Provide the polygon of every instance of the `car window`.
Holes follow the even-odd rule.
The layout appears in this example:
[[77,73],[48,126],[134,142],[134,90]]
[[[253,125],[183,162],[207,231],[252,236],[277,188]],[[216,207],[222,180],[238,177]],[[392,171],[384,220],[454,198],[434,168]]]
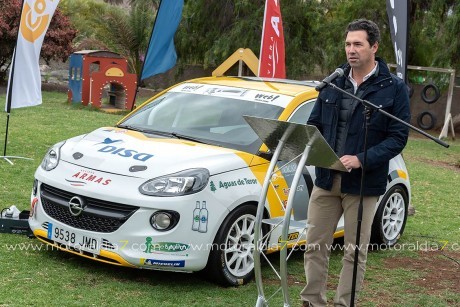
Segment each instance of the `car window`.
[[137,130],[166,133],[175,133],[190,137],[197,138],[208,143],[249,152],[256,153],[262,143],[256,134],[244,119],[243,115],[254,116],[273,119],[278,118],[284,108],[276,105],[232,98],[198,94],[194,93],[169,92],[150,103],[139,110],[119,125]]
[[300,105],[292,114],[288,120],[290,122],[292,122],[302,124],[306,124],[314,106],[316,100],[309,100]]

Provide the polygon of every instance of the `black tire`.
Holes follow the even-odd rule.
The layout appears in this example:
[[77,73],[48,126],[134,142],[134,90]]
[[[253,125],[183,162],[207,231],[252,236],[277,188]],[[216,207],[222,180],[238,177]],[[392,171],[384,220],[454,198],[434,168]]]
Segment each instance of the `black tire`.
[[[247,283],[253,278],[254,274],[253,251],[254,253],[254,225],[256,217],[256,206],[247,204],[236,208],[230,213],[221,225],[214,241],[213,247],[210,253],[207,265],[205,270],[210,278],[217,283],[224,286],[239,286]],[[237,233],[235,231],[236,224],[240,229],[244,229],[245,222],[247,228],[252,222],[252,231]],[[232,240],[229,239],[229,235],[239,240],[237,244]],[[231,247],[236,251],[227,253],[224,250],[228,249]]]
[[[420,113],[417,118],[417,123],[419,127],[425,130],[428,130],[433,129],[436,123],[437,119],[435,115],[431,112],[429,111],[425,111],[421,113]],[[429,119],[429,121],[427,123],[425,119],[427,116]]]
[[[440,93],[439,89],[436,85],[432,84],[428,84],[423,88],[421,93],[421,97],[423,101],[429,104],[435,103],[439,98],[440,97]],[[434,94],[435,95],[430,96],[429,94],[432,90]]]
[[388,190],[380,202],[380,203],[375,215],[372,227],[371,242],[375,244],[382,245],[389,247],[395,245],[404,231],[408,214],[408,197],[406,191],[399,185],[395,185]]

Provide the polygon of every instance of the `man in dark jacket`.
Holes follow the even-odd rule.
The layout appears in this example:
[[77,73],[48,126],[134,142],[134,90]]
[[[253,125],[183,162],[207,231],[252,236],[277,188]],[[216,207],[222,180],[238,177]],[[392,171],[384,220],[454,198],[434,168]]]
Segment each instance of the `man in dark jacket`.
[[[350,306],[358,208],[364,151],[365,120],[364,107],[360,102],[327,86],[320,94],[307,123],[317,127],[338,156],[349,172],[343,173],[317,167],[315,185],[310,200],[308,211],[308,223],[315,226],[307,230],[307,249],[305,253],[305,266],[307,285],[300,293],[304,306],[326,306],[326,289],[330,248],[339,219],[343,213],[345,232],[343,265],[334,301],[334,306]],[[410,119],[408,88],[401,79],[391,74],[385,62],[376,56],[380,35],[378,26],[372,21],[361,19],[350,23],[346,30],[345,48],[347,63],[343,65],[344,75],[334,80],[334,84],[348,92],[379,106],[384,110],[405,121]],[[372,112],[368,129],[366,174],[363,190],[363,218],[361,227],[356,292],[360,291],[364,275],[370,233],[378,197],[385,192],[389,165],[389,161],[403,150],[408,138],[408,127],[377,112]]]

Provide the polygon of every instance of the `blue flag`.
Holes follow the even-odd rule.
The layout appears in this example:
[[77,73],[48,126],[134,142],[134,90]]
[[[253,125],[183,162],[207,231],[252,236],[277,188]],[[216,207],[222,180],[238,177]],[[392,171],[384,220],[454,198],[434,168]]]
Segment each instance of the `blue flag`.
[[146,54],[141,75],[141,81],[151,76],[167,71],[175,65],[177,58],[177,56],[174,44],[174,36],[181,19],[184,0],[162,0],[159,7]]

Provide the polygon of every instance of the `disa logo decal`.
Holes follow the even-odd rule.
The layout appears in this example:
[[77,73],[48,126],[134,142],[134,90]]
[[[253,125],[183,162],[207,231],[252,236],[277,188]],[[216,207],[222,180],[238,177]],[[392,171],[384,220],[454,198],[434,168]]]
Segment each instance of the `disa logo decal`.
[[32,43],[42,35],[45,31],[49,23],[50,19],[49,14],[44,14],[46,10],[47,5],[45,0],[36,0],[32,9],[28,2],[25,3],[21,17],[21,28],[20,26],[21,33],[26,40]]
[[123,140],[113,140],[109,138],[106,138],[103,140],[104,141],[95,145],[105,144],[108,145],[106,144],[111,144],[119,142],[123,142]]
[[108,145],[98,150],[98,152],[107,153],[118,156],[127,158],[130,157],[135,160],[141,161],[144,162],[154,156],[152,154],[142,153],[135,150],[123,148],[115,147],[117,146]]

